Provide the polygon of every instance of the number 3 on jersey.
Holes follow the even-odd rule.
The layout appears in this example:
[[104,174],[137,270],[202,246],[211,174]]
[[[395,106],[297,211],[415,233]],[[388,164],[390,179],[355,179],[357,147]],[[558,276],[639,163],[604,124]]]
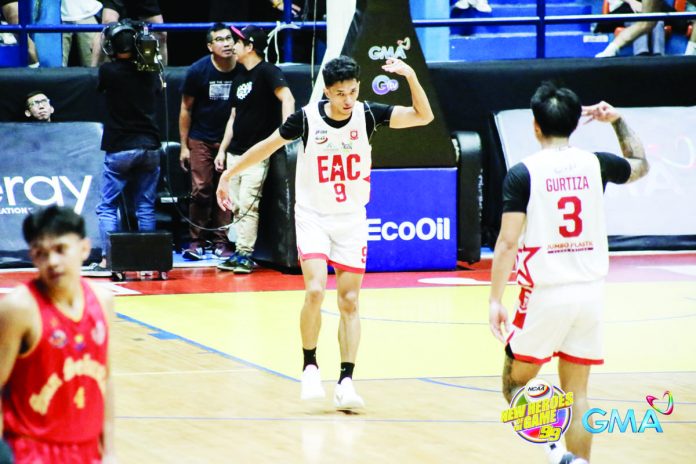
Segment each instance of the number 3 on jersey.
[[582,219],[579,217],[582,210],[582,204],[580,198],[573,196],[561,197],[557,204],[558,209],[564,213],[563,218],[566,224],[559,227],[559,233],[566,238],[577,237],[582,233],[583,227]]

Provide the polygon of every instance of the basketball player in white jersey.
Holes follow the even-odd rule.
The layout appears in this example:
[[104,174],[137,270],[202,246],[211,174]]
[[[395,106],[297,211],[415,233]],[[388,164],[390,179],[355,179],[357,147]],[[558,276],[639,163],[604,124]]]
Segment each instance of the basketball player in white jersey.
[[367,248],[367,223],[365,206],[369,200],[371,159],[370,137],[380,124],[387,124],[392,128],[405,128],[427,124],[434,119],[428,99],[412,68],[399,59],[388,59],[382,70],[406,77],[412,97],[412,106],[390,106],[357,100],[359,92],[359,65],[351,58],[342,56],[328,62],[322,71],[325,85],[325,100],[309,104],[289,117],[284,124],[269,137],[250,148],[235,166],[222,174],[217,191],[218,204],[224,209],[231,209],[228,180],[245,169],[267,158],[290,141],[302,137],[304,149],[297,159],[295,216],[298,248],[306,290],[300,323],[304,360],[301,395],[304,400],[320,399],[325,396],[316,359],[316,349],[321,323],[321,309],[327,281],[327,262],[335,268],[340,318],[338,335],[341,355],[341,372],[335,389],[334,402],[338,409],[363,408],[364,402],[354,389],[352,376],[360,338],[359,295],[365,268]]
[[[615,108],[605,102],[582,108],[576,93],[547,82],[538,88],[531,101],[534,118],[534,133],[543,149],[512,167],[504,180],[502,222],[494,253],[489,308],[490,329],[496,338],[507,345],[503,374],[503,393],[509,404],[516,392],[537,375],[542,365],[556,355],[559,359],[558,368],[562,390],[574,393],[572,420],[565,437],[568,452],[560,442],[545,445],[551,463],[584,463],[590,456],[591,434],[582,427],[582,415],[588,410],[587,387],[591,365],[602,364],[602,331],[603,285],[608,269],[608,247],[604,216],[603,192],[607,182],[621,184],[634,181],[647,174],[648,166],[642,144]],[[569,145],[569,137],[576,128],[581,115],[597,121],[611,123],[621,146],[623,157],[605,153],[591,153]],[[514,318],[510,325],[506,309],[501,303],[506,283],[517,257],[517,281],[521,288]]]

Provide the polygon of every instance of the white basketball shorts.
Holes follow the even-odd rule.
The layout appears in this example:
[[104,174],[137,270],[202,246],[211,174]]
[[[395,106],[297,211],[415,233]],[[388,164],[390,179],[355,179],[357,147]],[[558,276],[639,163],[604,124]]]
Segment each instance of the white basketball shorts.
[[511,325],[511,333],[508,338],[509,347],[515,359],[536,364],[546,363],[554,356],[576,363],[588,365],[603,363],[603,327],[602,322],[604,295],[604,279],[596,281],[530,289],[525,287],[521,288],[514,319]]
[[298,252],[301,260],[316,259],[323,259],[337,269],[357,273],[364,273],[366,264],[368,227],[365,209],[354,213],[334,214],[323,214],[295,205],[295,218]]

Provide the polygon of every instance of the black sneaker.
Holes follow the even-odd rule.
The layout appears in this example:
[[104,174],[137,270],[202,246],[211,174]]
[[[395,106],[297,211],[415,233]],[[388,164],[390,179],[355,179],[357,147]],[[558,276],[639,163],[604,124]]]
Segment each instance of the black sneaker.
[[111,277],[112,273],[110,269],[102,267],[99,263],[91,263],[90,265],[82,268],[81,272],[81,276],[88,277]]
[[237,255],[237,260],[236,264],[233,269],[234,274],[250,274],[253,270],[254,264],[252,260],[248,256],[244,255]]
[[224,261],[223,261],[216,265],[218,269],[226,271],[234,271],[236,264],[237,266],[238,255],[234,252],[229,258]]
[[192,242],[190,246],[185,250],[184,250],[182,254],[182,258],[189,261],[196,261],[204,259],[205,255],[205,251],[203,247],[201,247],[197,242]]

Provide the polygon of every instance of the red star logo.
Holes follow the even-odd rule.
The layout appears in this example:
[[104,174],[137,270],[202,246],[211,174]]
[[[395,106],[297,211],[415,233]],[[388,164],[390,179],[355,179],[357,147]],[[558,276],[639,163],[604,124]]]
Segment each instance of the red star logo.
[[526,247],[518,249],[516,269],[517,267],[517,279],[519,284],[525,286],[532,287],[534,286],[534,282],[528,267],[528,261],[539,251],[540,247]]

